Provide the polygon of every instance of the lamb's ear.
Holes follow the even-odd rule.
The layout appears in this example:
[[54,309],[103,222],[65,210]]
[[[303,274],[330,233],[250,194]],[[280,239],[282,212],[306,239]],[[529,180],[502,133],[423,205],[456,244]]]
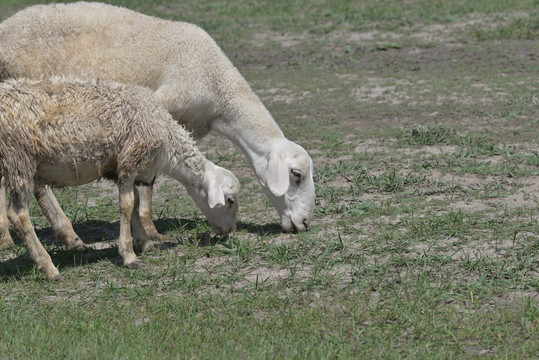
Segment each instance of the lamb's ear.
[[214,179],[214,180],[210,181],[208,189],[208,203],[209,207],[213,209],[215,207],[218,205],[224,206],[225,204],[224,193],[222,187],[222,185],[220,181]]
[[266,174],[266,184],[270,190],[274,195],[278,197],[282,196],[286,193],[288,189],[290,184],[290,180],[288,172],[288,168],[286,162],[285,157],[283,153],[279,151],[274,151],[270,154]]

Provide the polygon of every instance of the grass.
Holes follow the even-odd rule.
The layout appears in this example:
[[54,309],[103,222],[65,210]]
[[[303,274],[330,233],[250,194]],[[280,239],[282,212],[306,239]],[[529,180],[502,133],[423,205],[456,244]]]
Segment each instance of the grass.
[[[289,138],[305,146],[315,163],[316,207],[312,230],[303,234],[282,234],[274,211],[242,155],[229,141],[213,134],[198,143],[212,161],[233,171],[242,183],[238,230],[228,238],[212,236],[208,225],[180,185],[167,178],[159,178],[153,207],[156,226],[165,236],[151,252],[140,255],[141,269],[123,269],[116,249],[119,213],[116,188],[107,182],[57,191],[58,200],[82,239],[93,247],[86,253],[65,252],[34,203],[31,212],[37,232],[64,277],[61,283],[49,283],[38,273],[20,242],[13,248],[0,250],[0,352],[3,358],[250,358],[323,358],[532,359],[539,353],[539,211],[538,184],[539,166],[537,94],[537,14],[535,1],[487,0],[402,1],[274,1],[244,2],[127,0],[115,3],[160,17],[198,23],[212,35],[249,82]],[[0,0],[3,18],[35,2]]]

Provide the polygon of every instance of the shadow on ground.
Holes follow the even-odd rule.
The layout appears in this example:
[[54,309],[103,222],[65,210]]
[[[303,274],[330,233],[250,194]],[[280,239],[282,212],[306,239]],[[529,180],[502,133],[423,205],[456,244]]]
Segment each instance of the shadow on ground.
[[[89,247],[87,251],[82,252],[65,250],[62,243],[55,238],[53,230],[49,227],[36,229],[36,233],[38,237],[46,247],[55,265],[61,269],[99,262],[105,259],[118,266],[122,266],[122,259],[118,254],[115,240],[119,237],[120,229],[119,222],[93,221],[72,224],[74,230]],[[162,251],[186,244],[195,244],[202,247],[211,246],[228,241],[229,236],[215,236],[210,231],[193,235],[192,231],[199,225],[197,220],[164,218],[154,222],[159,233],[164,234],[162,238],[153,241],[153,251]],[[35,265],[25,250],[21,245],[21,241],[13,234],[17,246],[4,250],[4,260],[0,260],[0,283],[13,278],[18,279],[31,274],[35,271]],[[281,233],[282,229],[278,223],[273,223],[261,225],[248,222],[238,222],[237,227],[238,232],[244,230],[252,234],[263,236]],[[190,235],[184,237],[178,237],[177,232],[185,232]]]

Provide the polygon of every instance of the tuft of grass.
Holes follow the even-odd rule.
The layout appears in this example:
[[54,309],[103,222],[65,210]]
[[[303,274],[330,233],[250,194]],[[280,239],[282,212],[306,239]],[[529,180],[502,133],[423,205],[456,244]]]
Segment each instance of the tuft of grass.
[[402,140],[405,144],[414,145],[419,145],[424,146],[424,145],[447,144],[451,143],[455,139],[457,135],[456,131],[453,129],[448,129],[444,127],[440,126],[429,126],[425,128],[412,129],[414,130],[403,132],[402,136]]
[[514,20],[507,24],[499,25],[492,29],[477,29],[473,31],[475,38],[479,41],[502,40],[512,39],[531,40],[537,39],[539,36],[539,13],[536,12],[525,18],[519,18]]

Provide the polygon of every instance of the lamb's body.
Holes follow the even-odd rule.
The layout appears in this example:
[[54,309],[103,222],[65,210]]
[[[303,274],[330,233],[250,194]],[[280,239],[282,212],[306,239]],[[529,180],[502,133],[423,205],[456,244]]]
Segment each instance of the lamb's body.
[[[40,269],[51,279],[59,274],[32,231],[30,235],[27,211],[29,200],[34,192],[41,205],[47,201],[44,186],[70,186],[84,184],[103,177],[117,180],[120,192],[120,203],[122,210],[120,244],[119,249],[126,265],[136,261],[130,234],[131,213],[136,204],[136,191],[132,188],[135,182],[147,183],[153,180],[158,172],[164,172],[183,183],[206,215],[217,232],[227,233],[233,229],[238,207],[234,201],[239,189],[239,182],[231,173],[212,164],[201,154],[184,128],[173,120],[168,112],[157,103],[151,91],[141,87],[116,84],[100,84],[61,80],[31,81],[22,79],[18,81],[10,80],[0,84],[0,170],[11,195],[8,216]],[[148,242],[136,211],[133,216],[133,226],[138,247],[144,248]],[[214,207],[219,213],[212,213]],[[216,215],[221,218],[209,218]]]
[[207,33],[195,25],[168,21],[148,16],[123,8],[103,4],[79,2],[65,5],[61,4],[40,5],[27,8],[0,24],[0,76],[20,77],[37,77],[55,75],[74,75],[85,78],[109,80],[146,86],[154,91],[157,99],[172,114],[173,118],[192,130],[196,139],[214,130],[226,136],[238,145],[246,155],[266,193],[280,214],[284,230],[306,230],[312,219],[314,200],[311,159],[302,147],[287,140],[269,113],[237,70]]
[[129,176],[128,172],[136,172],[139,182],[150,181],[158,170],[159,158],[164,151],[174,151],[179,159],[192,157],[194,170],[200,175],[203,171],[203,159],[190,137],[177,123],[160,120],[168,118],[167,111],[143,96],[152,94],[143,89],[123,86],[86,84],[81,82],[10,80],[0,84],[0,99],[2,107],[0,142],[0,162],[6,171],[9,187],[27,196],[33,194],[34,182],[55,186],[74,186],[88,183],[102,177],[117,179],[119,170],[123,172],[122,177]]

